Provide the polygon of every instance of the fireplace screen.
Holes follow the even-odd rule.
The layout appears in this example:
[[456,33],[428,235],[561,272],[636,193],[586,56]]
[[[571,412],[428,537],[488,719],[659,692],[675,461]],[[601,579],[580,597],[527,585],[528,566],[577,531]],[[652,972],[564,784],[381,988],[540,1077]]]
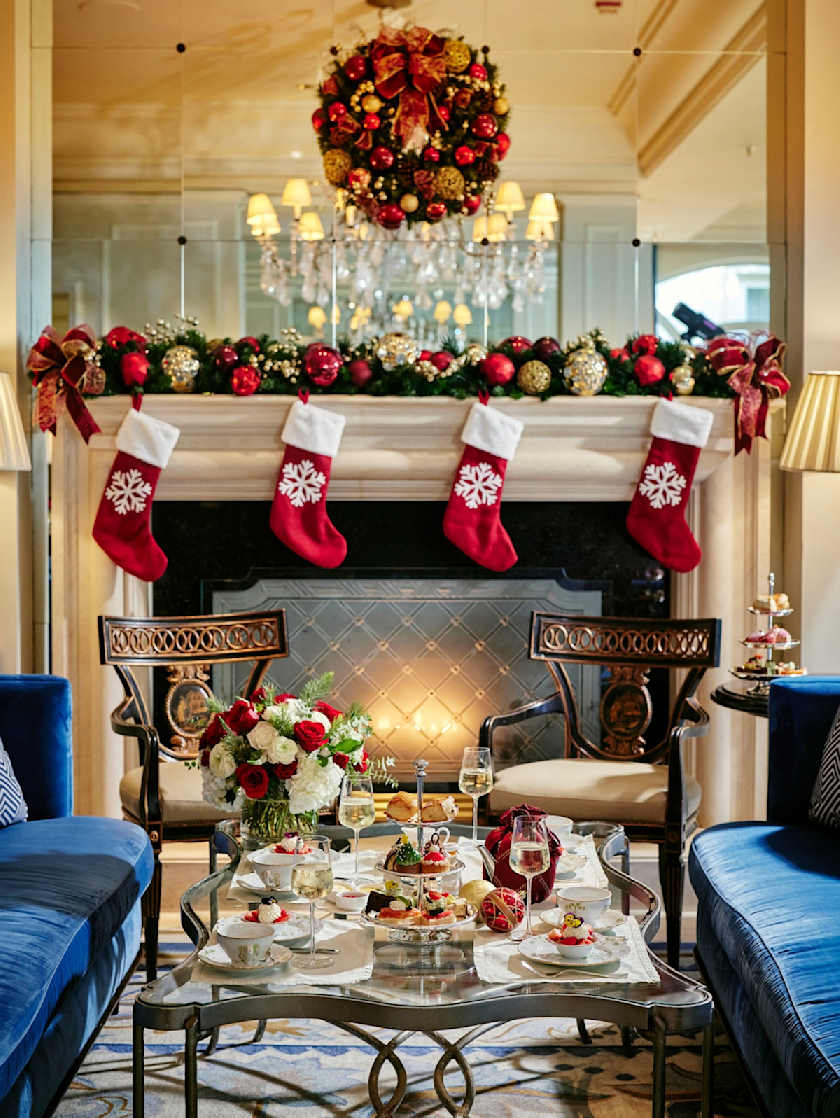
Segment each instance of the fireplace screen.
[[[553,579],[363,578],[262,579],[246,590],[215,590],[212,599],[213,613],[281,608],[287,611],[290,656],[273,664],[269,677],[281,690],[296,691],[307,679],[329,670],[335,673],[333,700],[338,707],[357,701],[371,712],[374,730],[370,751],[396,757],[395,776],[406,778],[416,757],[428,759],[430,776],[442,781],[455,779],[463,749],[476,743],[480,725],[485,716],[504,712],[554,690],[545,665],[527,658],[531,610],[601,615],[602,592]],[[554,757],[563,754],[563,719],[552,716],[532,719],[499,732],[496,740],[503,764]],[[580,697],[586,731],[592,740],[599,740],[598,705],[601,687],[597,668],[572,665],[569,673]],[[213,689],[220,698],[231,699],[245,680],[247,665],[221,665],[213,668]]]

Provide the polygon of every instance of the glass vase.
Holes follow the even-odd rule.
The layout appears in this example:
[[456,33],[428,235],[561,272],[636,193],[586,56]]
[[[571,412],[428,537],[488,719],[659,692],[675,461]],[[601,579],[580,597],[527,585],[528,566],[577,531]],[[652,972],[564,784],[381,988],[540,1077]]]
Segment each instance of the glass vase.
[[304,816],[293,815],[289,810],[288,799],[270,799],[254,800],[245,798],[241,807],[241,823],[240,834],[242,846],[246,850],[254,850],[264,846],[279,842],[289,833],[298,833],[312,830],[312,823]]

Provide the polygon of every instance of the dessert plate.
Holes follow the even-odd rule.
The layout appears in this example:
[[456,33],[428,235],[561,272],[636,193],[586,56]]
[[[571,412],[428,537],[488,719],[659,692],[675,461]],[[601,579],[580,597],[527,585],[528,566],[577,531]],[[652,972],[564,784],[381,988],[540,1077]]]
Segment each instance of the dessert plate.
[[546,935],[538,935],[523,940],[519,945],[519,952],[526,959],[534,963],[578,970],[583,968],[594,969],[605,967],[618,967],[622,955],[615,946],[604,942],[598,936],[589,956],[585,959],[564,959],[559,953],[555,944],[550,941]]
[[[608,909],[592,923],[593,930],[603,935],[614,935],[616,929],[626,921],[627,917],[619,911],[614,909]],[[563,922],[565,913],[563,908],[557,907],[539,912],[540,919],[546,924],[552,927],[559,927]]]
[[288,948],[277,943],[273,943],[270,949],[271,961],[252,967],[232,962],[219,944],[208,944],[198,952],[198,957],[202,962],[213,968],[241,973],[256,974],[269,971],[278,967],[287,965],[292,957],[292,953]]
[[568,879],[572,877],[581,869],[585,866],[587,860],[584,855],[568,852],[564,852],[558,859],[556,864],[555,877],[558,878]]
[[262,882],[257,873],[253,871],[246,873],[238,873],[234,878],[232,884],[236,887],[259,896],[273,895],[279,903],[300,900],[295,893],[290,890],[272,890]]

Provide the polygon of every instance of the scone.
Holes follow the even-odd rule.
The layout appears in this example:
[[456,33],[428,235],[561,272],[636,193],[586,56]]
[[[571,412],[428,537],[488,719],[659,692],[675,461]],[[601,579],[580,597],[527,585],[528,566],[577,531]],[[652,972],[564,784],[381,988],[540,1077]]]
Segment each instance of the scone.
[[417,809],[416,799],[405,792],[399,790],[391,799],[386,806],[385,813],[387,817],[394,821],[402,823],[409,823],[416,817]]

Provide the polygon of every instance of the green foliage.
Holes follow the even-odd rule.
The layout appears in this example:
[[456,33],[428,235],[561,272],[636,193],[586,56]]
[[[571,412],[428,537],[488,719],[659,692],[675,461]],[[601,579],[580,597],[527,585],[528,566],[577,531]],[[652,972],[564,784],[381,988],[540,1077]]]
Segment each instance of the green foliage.
[[326,699],[330,693],[334,677],[334,672],[325,672],[320,676],[307,682],[301,689],[299,697],[306,704],[311,705],[317,701]]

